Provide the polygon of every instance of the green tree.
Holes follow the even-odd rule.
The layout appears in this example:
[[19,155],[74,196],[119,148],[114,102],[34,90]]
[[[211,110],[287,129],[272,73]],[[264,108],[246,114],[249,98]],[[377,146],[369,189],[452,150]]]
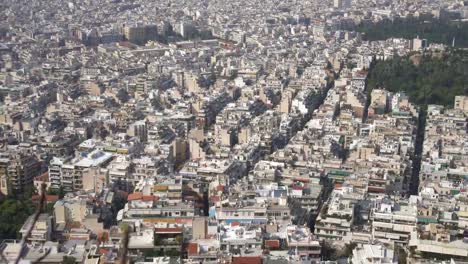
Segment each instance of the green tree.
[[412,17],[389,19],[385,19],[375,22],[377,23],[365,21],[357,25],[345,28],[349,30],[355,30],[364,34],[364,38],[367,40],[384,40],[390,38],[401,38],[412,39],[418,37],[422,39],[427,39],[429,43],[439,43],[451,46],[455,38],[455,47],[468,47],[468,23],[463,21],[458,21],[448,17],[444,17],[436,18],[432,16],[424,15],[417,17]]
[[61,185],[59,189],[55,189],[49,188],[47,192],[48,195],[56,195],[61,199],[65,196],[65,192],[62,186]]
[[64,256],[62,262],[62,264],[74,264],[76,263],[76,259],[74,257],[68,256]]
[[131,98],[130,97],[128,93],[125,89],[120,89],[117,93],[117,95],[116,95],[120,102],[124,103],[129,102],[127,101]]
[[392,92],[405,92],[410,98],[414,102],[419,105],[430,104],[439,104],[447,106],[453,105],[455,95],[468,95],[468,63],[468,52],[461,50],[454,50],[440,54],[430,53],[425,55],[398,57],[384,61],[378,61],[371,67],[368,78],[367,83],[368,92],[375,88],[384,88]]
[[29,216],[33,214],[35,210],[35,208],[30,199],[26,199],[22,198],[19,199],[15,198],[7,198],[0,203],[0,223],[2,223],[0,226],[0,240],[7,239],[16,239],[20,237],[19,232],[20,229]]
[[406,264],[407,263],[407,259],[408,255],[406,251],[403,247],[399,246],[396,247],[396,251],[398,258],[398,263],[402,264]]

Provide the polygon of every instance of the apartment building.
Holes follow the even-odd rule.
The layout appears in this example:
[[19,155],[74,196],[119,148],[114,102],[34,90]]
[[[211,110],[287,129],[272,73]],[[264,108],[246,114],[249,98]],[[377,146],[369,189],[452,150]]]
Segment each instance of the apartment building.
[[411,234],[415,230],[417,221],[417,209],[415,197],[411,197],[409,201],[405,200],[393,201],[389,198],[384,198],[380,200],[377,200],[375,206],[371,212],[370,220],[372,221],[372,235],[375,240],[388,243],[392,242],[403,245],[407,244],[410,238]]

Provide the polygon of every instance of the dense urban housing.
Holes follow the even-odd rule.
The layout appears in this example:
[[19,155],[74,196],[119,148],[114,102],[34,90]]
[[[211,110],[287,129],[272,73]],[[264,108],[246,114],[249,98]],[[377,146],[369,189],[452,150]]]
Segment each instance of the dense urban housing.
[[238,264],[342,264],[457,264],[468,263],[468,50],[468,1],[458,0],[183,0],[1,0],[0,5],[0,263],[131,264],[213,263]]

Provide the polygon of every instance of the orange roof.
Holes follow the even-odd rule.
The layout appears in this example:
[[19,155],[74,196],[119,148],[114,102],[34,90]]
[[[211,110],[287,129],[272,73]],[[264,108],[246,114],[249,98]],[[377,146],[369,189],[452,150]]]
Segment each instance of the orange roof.
[[279,240],[265,240],[265,246],[269,248],[279,248],[280,246]]
[[128,195],[128,199],[129,201],[132,200],[141,200],[143,197],[142,193],[138,192],[137,193],[133,193]]
[[292,188],[294,190],[303,190],[303,187],[297,185],[293,185]]
[[102,256],[103,255],[107,254],[109,250],[105,248],[99,248],[99,252]]
[[385,191],[385,187],[384,187],[368,186],[368,191],[373,192],[384,193]]
[[260,256],[255,256],[257,257],[233,257],[233,264],[262,264],[262,260]]
[[49,176],[48,172],[46,172],[42,174],[35,177],[34,180],[38,181],[42,181],[47,182],[49,181]]
[[196,243],[189,243],[187,247],[187,251],[188,255],[194,255],[198,253],[198,244]]
[[355,72],[358,74],[363,75],[367,75],[368,73],[368,71],[364,70],[360,70]]
[[155,197],[151,195],[146,195],[148,196],[142,196],[142,200],[145,201],[154,201]]
[[[45,195],[45,199],[47,203],[55,202],[59,200],[59,196],[57,195]],[[37,202],[41,200],[41,195],[34,195],[31,197],[32,201]]]
[[109,235],[107,231],[103,231],[103,232],[98,233],[97,237],[98,241],[102,242],[104,241],[108,241],[109,237]]

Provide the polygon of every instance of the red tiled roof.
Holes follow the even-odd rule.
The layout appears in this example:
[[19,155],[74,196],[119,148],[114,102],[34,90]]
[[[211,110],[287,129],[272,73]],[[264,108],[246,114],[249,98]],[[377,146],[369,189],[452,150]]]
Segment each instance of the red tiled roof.
[[151,195],[146,195],[148,196],[142,196],[142,200],[145,201],[154,201],[155,197]]
[[143,197],[142,193],[138,192],[137,193],[133,193],[128,195],[128,199],[129,201],[132,200],[141,200]]
[[38,181],[42,181],[47,182],[49,181],[49,176],[48,172],[46,172],[42,174],[35,177],[34,180]]
[[188,255],[194,255],[198,253],[198,244],[196,243],[189,243],[187,247],[187,251]]
[[265,246],[271,249],[272,248],[279,248],[280,246],[279,240],[265,240]]
[[240,222],[239,222],[235,221],[237,222],[233,222],[232,221],[231,226],[239,226],[240,224]]
[[368,192],[374,192],[383,193],[385,192],[385,188],[383,187],[368,186]]
[[126,47],[131,47],[132,46],[131,43],[130,43],[127,41],[122,41],[118,43],[120,47],[121,46]]
[[98,241],[102,242],[104,241],[108,241],[109,237],[109,235],[107,231],[103,231],[103,232],[98,233],[97,237]]
[[356,74],[363,75],[367,75],[368,73],[368,71],[364,70],[360,70],[356,72]]
[[233,264],[262,264],[262,261],[260,256],[255,256],[257,257],[233,257]]
[[99,251],[100,254],[103,255],[107,254],[109,250],[105,248],[100,248]]
[[[57,195],[45,195],[46,202],[51,203],[51,202],[55,202],[59,200],[59,196]],[[32,201],[36,202],[41,200],[41,195],[34,195],[31,197]]]
[[297,181],[304,182],[308,182],[311,180],[309,178],[299,177],[295,177],[294,180]]

